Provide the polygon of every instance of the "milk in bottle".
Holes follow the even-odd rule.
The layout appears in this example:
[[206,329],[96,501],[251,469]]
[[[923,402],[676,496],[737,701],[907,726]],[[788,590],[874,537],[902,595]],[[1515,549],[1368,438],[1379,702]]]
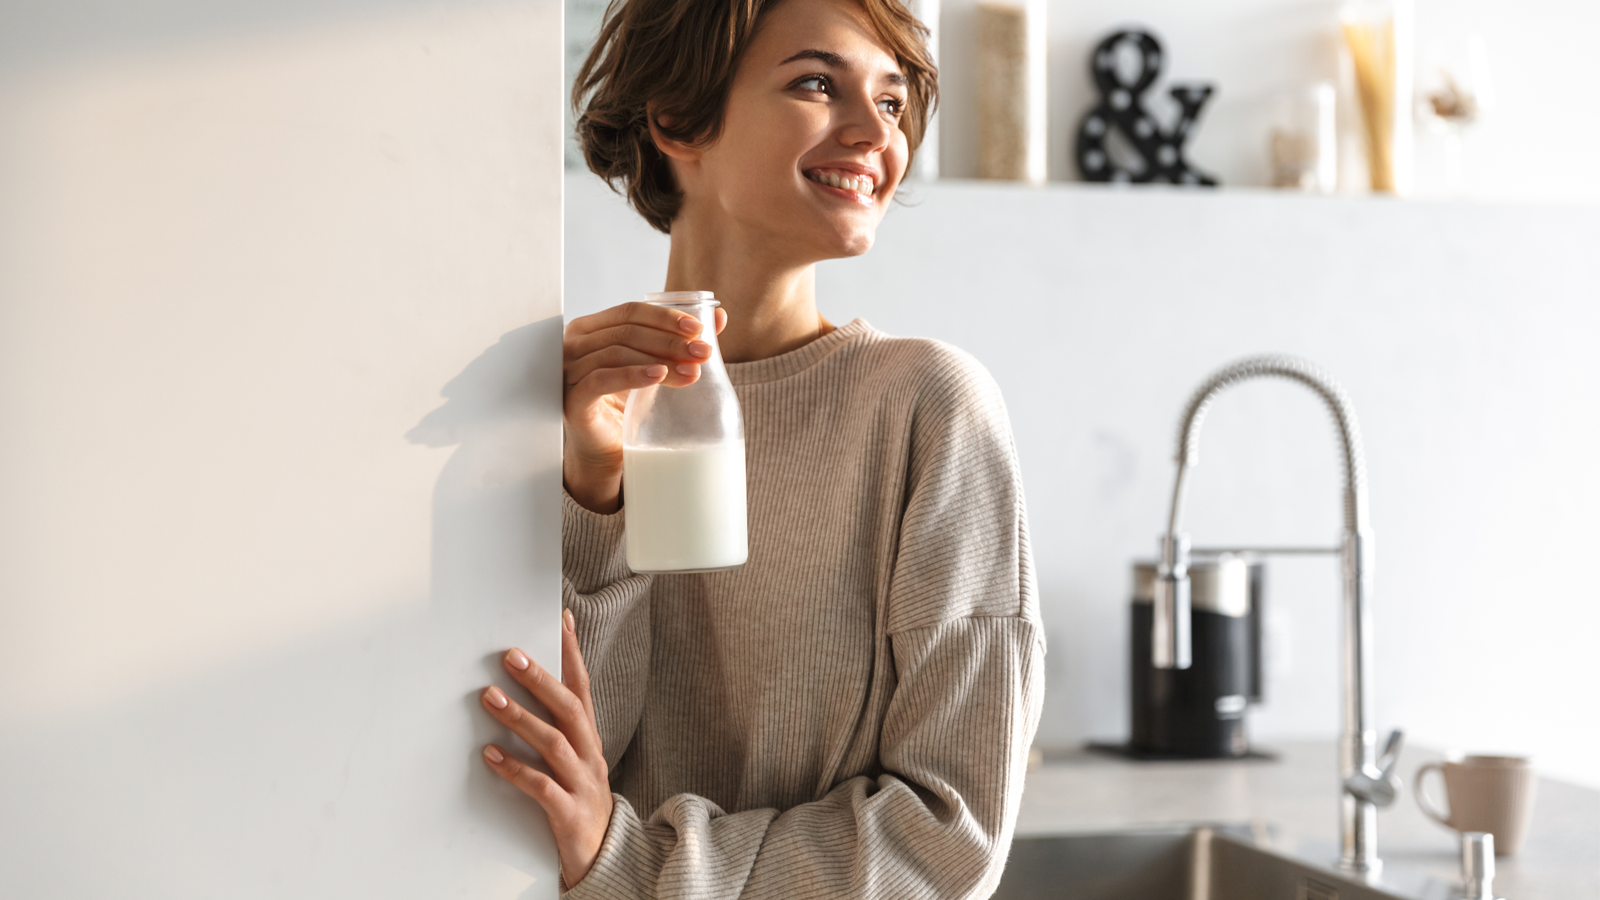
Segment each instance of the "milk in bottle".
[[624,468],[623,489],[628,567],[639,573],[707,572],[738,567],[747,559],[746,489],[743,423],[738,403],[720,356],[715,333],[714,310],[718,304],[710,292],[673,292],[646,295],[646,301],[697,316],[704,327],[699,337],[714,349],[695,382],[679,389],[656,385],[630,392],[623,418]]

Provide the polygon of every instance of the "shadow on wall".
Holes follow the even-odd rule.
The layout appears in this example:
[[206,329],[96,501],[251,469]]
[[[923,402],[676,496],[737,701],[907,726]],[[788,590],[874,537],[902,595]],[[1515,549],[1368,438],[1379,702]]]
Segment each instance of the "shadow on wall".
[[[26,811],[27,827],[9,828],[0,873],[0,895],[10,897],[343,896],[517,898],[554,898],[555,851],[542,810],[483,764],[480,748],[490,740],[528,752],[480,708],[478,696],[485,684],[513,685],[500,664],[500,649],[517,644],[554,671],[558,670],[559,460],[559,352],[561,321],[558,315],[512,331],[472,361],[442,391],[448,400],[407,434],[407,441],[455,449],[438,478],[432,511],[433,571],[429,602],[390,605],[391,612],[271,652],[193,673],[178,683],[116,701],[90,715],[59,715],[0,732],[0,771],[27,774],[6,781],[6,808]],[[98,847],[88,863],[62,865],[61,847]]]
[[[559,674],[558,583],[549,576],[560,567],[560,397],[544,386],[559,382],[563,319],[556,315],[509,332],[472,361],[440,391],[447,401],[406,434],[408,442],[430,447],[457,446],[438,478],[433,505],[432,608],[466,615],[493,646],[519,644],[548,670]],[[468,774],[464,787],[468,807],[482,811],[485,829],[531,847],[547,847],[553,844],[538,804],[510,786],[479,762]],[[476,686],[464,696],[476,748],[492,741],[513,749],[522,760],[539,763],[538,755],[482,711]],[[497,683],[527,708],[546,714],[504,671],[499,651],[478,659],[486,683]],[[534,883],[522,897],[545,897],[547,887]],[[527,616],[536,609],[553,613],[531,624]]]
[[404,436],[412,443],[435,448],[458,446],[442,471],[434,495],[433,562],[433,598],[436,605],[466,607],[516,602],[542,590],[537,573],[559,571],[559,511],[553,521],[558,530],[548,532],[550,506],[559,507],[559,482],[550,476],[548,459],[559,460],[560,418],[559,395],[552,408],[550,392],[539,386],[560,381],[559,351],[564,323],[559,315],[510,331],[471,362],[440,391],[447,402],[429,414]]

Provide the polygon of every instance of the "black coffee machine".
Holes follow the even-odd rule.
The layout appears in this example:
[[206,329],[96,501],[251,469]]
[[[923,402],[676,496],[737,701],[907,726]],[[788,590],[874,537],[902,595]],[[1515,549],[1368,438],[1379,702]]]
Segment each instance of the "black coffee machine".
[[1262,636],[1264,568],[1261,560],[1252,556],[1228,554],[1212,557],[1196,556],[1189,566],[1192,663],[1188,669],[1163,669],[1152,666],[1153,595],[1158,566],[1154,562],[1136,564],[1131,612],[1131,736],[1123,751],[1143,759],[1235,758],[1252,755],[1244,718],[1250,705],[1262,699]]

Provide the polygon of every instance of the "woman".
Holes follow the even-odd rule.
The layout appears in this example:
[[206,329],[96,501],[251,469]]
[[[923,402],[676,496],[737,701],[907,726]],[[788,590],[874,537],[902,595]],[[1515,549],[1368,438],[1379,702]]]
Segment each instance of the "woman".
[[491,686],[483,705],[546,758],[549,776],[491,744],[485,760],[548,811],[570,897],[978,897],[992,892],[1005,860],[1042,693],[1042,649],[1018,470],[1000,394],[986,372],[962,352],[933,341],[890,338],[859,319],[836,329],[816,311],[814,263],[865,253],[922,135],[935,90],[922,27],[894,0],[618,0],[578,81],[579,135],[592,170],[625,189],[635,209],[672,238],[665,290],[713,290],[722,304],[720,343],[745,416],[749,489],[750,561],[736,571],[676,576],[635,575],[625,565],[620,414],[629,388],[692,383],[710,351],[693,316],[633,303],[571,321],[565,338],[564,685],[516,649],[506,654],[507,671],[554,714],[549,726]]

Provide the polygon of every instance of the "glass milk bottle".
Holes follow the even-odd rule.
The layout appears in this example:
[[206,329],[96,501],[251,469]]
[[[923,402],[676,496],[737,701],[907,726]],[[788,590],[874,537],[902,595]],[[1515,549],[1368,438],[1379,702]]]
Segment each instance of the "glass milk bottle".
[[742,566],[748,554],[743,416],[718,348],[714,315],[717,302],[709,291],[646,294],[645,301],[697,317],[704,327],[697,339],[712,345],[712,355],[700,365],[700,377],[690,385],[675,388],[655,385],[629,392],[622,424],[624,459],[623,489],[628,566],[639,573],[680,573],[717,571]]

